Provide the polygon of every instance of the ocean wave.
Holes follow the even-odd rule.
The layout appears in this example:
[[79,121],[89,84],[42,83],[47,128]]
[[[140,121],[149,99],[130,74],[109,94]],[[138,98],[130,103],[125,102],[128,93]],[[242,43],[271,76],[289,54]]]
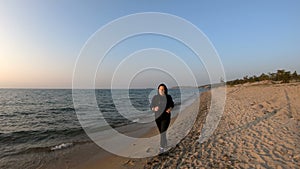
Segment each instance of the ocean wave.
[[58,150],[66,148],[73,146],[73,143],[63,143],[58,145],[57,145],[50,148],[51,152],[52,151]]
[[59,143],[55,145],[48,146],[32,147],[28,148],[25,150],[21,152],[18,153],[20,154],[34,153],[41,152],[48,152],[60,150],[73,147],[73,146],[78,145],[89,143],[93,143],[92,142],[91,140],[86,140],[84,141],[78,141],[62,143]]
[[91,143],[94,141],[90,140],[85,140],[81,141],[77,141],[71,142],[60,143],[48,146],[36,146],[28,147],[17,150],[11,151],[8,153],[2,153],[0,156],[0,158],[7,156],[20,155],[24,154],[37,153],[49,153],[54,151],[58,151],[64,149],[70,148],[76,145],[87,144],[87,143]]
[[51,108],[47,110],[52,111],[62,111],[65,112],[74,111],[76,110],[72,107],[63,107],[61,108]]
[[3,118],[7,118],[16,117],[17,115],[14,111],[13,113],[7,114],[0,114],[0,117]]
[[134,123],[140,121],[140,119],[138,117],[136,120],[135,118],[132,122]]
[[56,130],[58,129],[46,130],[39,130],[17,131],[8,133],[4,133],[0,134],[0,143],[3,144],[25,143],[30,142],[38,142],[42,140],[49,140],[53,138],[62,137],[60,136],[67,137],[67,136],[70,137],[75,136],[79,134],[83,134],[84,132],[85,131],[81,128],[66,128],[68,129],[64,129]]

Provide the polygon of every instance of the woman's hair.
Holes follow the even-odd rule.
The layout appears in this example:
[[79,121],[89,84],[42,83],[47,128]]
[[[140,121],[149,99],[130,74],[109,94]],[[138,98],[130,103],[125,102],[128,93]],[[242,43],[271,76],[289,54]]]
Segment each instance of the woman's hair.
[[168,95],[168,89],[165,84],[163,84],[163,83],[159,85],[157,89],[159,89],[162,85],[165,89],[165,94]]

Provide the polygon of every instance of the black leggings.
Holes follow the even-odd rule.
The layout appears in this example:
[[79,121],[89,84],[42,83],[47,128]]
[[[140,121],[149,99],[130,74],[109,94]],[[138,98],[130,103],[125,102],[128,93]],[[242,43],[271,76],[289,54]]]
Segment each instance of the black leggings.
[[159,117],[159,118],[155,120],[160,133],[161,138],[160,139],[160,145],[161,147],[166,148],[167,144],[167,141],[166,132],[169,126],[170,122],[170,118],[163,118]]

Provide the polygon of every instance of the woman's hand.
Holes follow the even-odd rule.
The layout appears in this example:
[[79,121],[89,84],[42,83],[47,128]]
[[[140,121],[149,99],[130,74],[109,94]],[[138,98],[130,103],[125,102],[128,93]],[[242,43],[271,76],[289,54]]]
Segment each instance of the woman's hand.
[[156,112],[160,109],[159,108],[158,106],[154,107],[151,109]]
[[172,108],[168,108],[166,111],[167,113],[171,113]]

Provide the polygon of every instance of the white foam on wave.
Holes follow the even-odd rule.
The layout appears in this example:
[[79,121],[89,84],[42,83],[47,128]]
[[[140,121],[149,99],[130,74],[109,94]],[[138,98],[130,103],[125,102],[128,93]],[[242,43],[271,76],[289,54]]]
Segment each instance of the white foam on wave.
[[57,145],[53,147],[51,147],[51,151],[58,150],[69,147],[73,145],[73,143],[63,143],[58,145]]
[[136,119],[134,119],[133,122],[137,122],[141,119],[138,118]]

